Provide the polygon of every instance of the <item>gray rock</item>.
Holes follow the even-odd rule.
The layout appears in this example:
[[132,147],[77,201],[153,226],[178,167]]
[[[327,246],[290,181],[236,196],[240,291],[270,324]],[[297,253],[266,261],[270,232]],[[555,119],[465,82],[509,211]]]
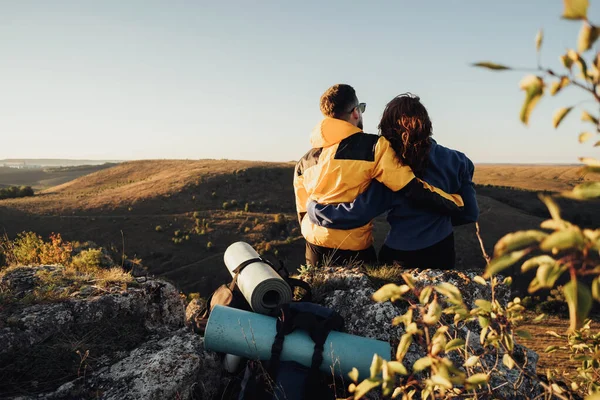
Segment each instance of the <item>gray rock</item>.
[[46,394],[37,398],[49,400],[57,400],[77,398],[95,398],[107,400],[123,400],[146,399],[152,400],[173,399],[189,399],[193,398],[210,399],[215,397],[219,388],[221,377],[219,358],[213,353],[206,352],[203,348],[203,338],[185,329],[174,332],[172,336],[152,338],[131,352],[120,361],[76,381],[68,382],[52,393]]

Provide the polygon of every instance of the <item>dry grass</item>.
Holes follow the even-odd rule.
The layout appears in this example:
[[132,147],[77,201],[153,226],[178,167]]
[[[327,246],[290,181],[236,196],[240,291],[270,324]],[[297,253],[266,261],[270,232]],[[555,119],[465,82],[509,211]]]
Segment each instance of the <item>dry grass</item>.
[[581,167],[572,165],[526,165],[480,164],[475,167],[474,183],[482,185],[507,186],[522,189],[538,191],[560,191],[567,190],[571,188],[581,181],[591,181],[593,177],[589,176],[583,178],[578,174]]
[[36,189],[43,189],[62,184],[82,176],[110,167],[115,164],[109,164],[105,165],[94,165],[60,169],[54,168],[34,169],[30,170],[26,169],[16,169],[5,167],[0,167],[0,183],[7,186],[14,185],[22,186],[20,185],[31,186]]

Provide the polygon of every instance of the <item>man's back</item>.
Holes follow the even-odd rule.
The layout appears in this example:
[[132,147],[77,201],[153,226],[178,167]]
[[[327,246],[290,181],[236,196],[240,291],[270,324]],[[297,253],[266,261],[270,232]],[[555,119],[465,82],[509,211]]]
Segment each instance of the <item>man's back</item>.
[[[311,137],[312,148],[298,163],[295,170],[294,183],[299,214],[303,216],[301,207],[305,207],[307,200],[312,199],[322,204],[346,202],[352,201],[361,193],[365,191],[372,179],[376,178],[383,179],[400,189],[408,184],[414,177],[410,169],[401,167],[393,157],[382,158],[381,153],[392,154],[388,143],[378,136],[362,133],[362,130],[340,119],[325,118],[313,131]],[[315,245],[346,250],[362,250],[372,245],[371,223],[349,230],[341,230],[329,229],[312,224],[308,218],[301,218],[302,233],[306,240]],[[395,176],[389,175],[395,171]]]

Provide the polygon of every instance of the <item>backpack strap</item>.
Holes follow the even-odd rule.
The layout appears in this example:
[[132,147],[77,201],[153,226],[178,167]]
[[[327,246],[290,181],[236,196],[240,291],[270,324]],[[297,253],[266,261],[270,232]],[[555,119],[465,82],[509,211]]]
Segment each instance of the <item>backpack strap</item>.
[[279,310],[279,315],[276,322],[276,335],[271,350],[271,358],[269,364],[269,368],[268,372],[272,380],[275,381],[277,377],[277,373],[280,363],[280,358],[283,348],[283,344],[286,336],[294,330],[293,317],[290,308],[288,304],[283,304]]
[[233,291],[237,283],[238,278],[243,269],[249,265],[258,262],[264,262],[263,258],[258,257],[260,258],[254,258],[244,261],[233,270],[234,276],[230,284],[229,283],[229,288]]
[[276,262],[272,262],[264,257],[266,256],[261,256],[261,261],[267,264],[281,276],[291,288],[293,293],[295,288],[301,288],[304,292],[303,296],[297,301],[304,302],[312,302],[312,293],[310,285],[308,283],[296,278],[291,278],[288,271],[285,267],[284,262],[274,257]]

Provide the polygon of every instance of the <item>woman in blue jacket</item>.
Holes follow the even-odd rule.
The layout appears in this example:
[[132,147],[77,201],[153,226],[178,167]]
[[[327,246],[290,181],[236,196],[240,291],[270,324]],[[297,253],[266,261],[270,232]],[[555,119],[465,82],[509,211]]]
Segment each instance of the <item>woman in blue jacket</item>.
[[398,263],[406,268],[451,269],[455,267],[455,256],[453,226],[476,222],[479,214],[473,182],[474,164],[462,153],[439,145],[432,138],[432,125],[426,109],[418,97],[410,94],[401,94],[387,104],[378,128],[381,134],[389,140],[400,162],[411,167],[417,177],[449,193],[457,193],[461,195],[465,204],[463,210],[457,215],[443,215],[421,206],[400,192],[393,192],[377,181],[373,181],[367,190],[360,195],[351,203],[330,204],[326,205],[310,202],[307,206],[307,212],[312,222],[331,229],[353,229],[367,224],[375,217],[388,211],[387,219],[391,228],[379,253],[379,262],[386,264]]

